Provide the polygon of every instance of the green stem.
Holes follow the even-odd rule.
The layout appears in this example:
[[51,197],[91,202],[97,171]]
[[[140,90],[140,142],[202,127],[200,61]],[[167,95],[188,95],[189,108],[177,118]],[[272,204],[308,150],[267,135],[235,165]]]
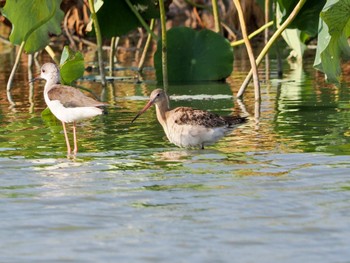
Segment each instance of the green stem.
[[113,75],[114,61],[114,57],[116,49],[116,47],[119,41],[119,37],[112,37],[110,46],[110,50],[109,65],[109,76],[111,76]]
[[8,101],[9,101],[11,105],[15,105],[15,103],[12,99],[11,93],[10,93],[12,86],[13,79],[16,71],[18,67],[23,50],[26,43],[27,42],[23,41],[22,42],[18,51],[15,62],[9,77],[7,84],[7,95]]
[[[250,34],[249,34],[248,38],[251,39],[262,32],[263,31],[267,28],[273,25],[274,23],[275,22],[271,21],[269,22],[258,29]],[[243,44],[244,44],[244,39],[240,39],[242,40],[238,40],[230,43],[230,44],[232,47],[237,46]]]
[[7,97],[11,105],[14,106],[15,104],[10,93],[14,76],[17,69],[20,61],[21,55],[23,53],[24,47],[28,38],[29,38],[32,33],[44,24],[48,22],[54,15],[55,14],[57,1],[53,0],[53,4],[51,13],[45,18],[36,24],[30,29],[28,31],[24,36],[17,55],[16,58],[15,63],[13,67],[7,83]]
[[[297,15],[307,0],[300,0],[283,24],[282,24],[272,36],[264,47],[260,54],[259,55],[256,60],[256,64],[259,65],[266,54],[273,44],[281,34],[286,28],[294,19]],[[238,90],[237,96],[238,98],[242,97],[243,94],[252,77],[252,71],[251,69],[245,80],[241,86],[239,92]]]
[[103,58],[102,41],[102,37],[98,21],[94,6],[94,2],[93,0],[89,0],[89,5],[94,26],[96,35],[97,45],[98,58],[100,74],[101,76],[101,82],[104,88],[106,85],[105,75],[104,68]]
[[[142,53],[138,66],[138,71],[141,72],[142,72],[145,59],[147,52],[148,49],[151,42],[151,34],[148,34],[148,36]],[[151,19],[150,26],[149,26],[151,30],[153,30],[155,22],[155,19]]]
[[[141,24],[146,30],[148,34],[151,34],[153,38],[157,41],[158,41],[158,37],[155,34],[149,27],[147,23],[145,21],[140,14],[132,4],[130,1],[131,0],[125,0],[125,1],[128,5],[131,10],[137,18]],[[114,1],[116,0],[112,0]],[[164,4],[163,5],[164,7]]]
[[220,35],[221,33],[221,26],[219,12],[217,1],[218,0],[212,0],[213,14],[215,25],[215,32],[219,33]]
[[166,17],[164,5],[164,1],[163,0],[159,0],[160,15],[161,25],[161,30],[162,36],[161,34],[162,52],[162,67],[163,81],[163,85],[166,92],[168,88],[168,78],[167,59],[167,44],[166,25]]

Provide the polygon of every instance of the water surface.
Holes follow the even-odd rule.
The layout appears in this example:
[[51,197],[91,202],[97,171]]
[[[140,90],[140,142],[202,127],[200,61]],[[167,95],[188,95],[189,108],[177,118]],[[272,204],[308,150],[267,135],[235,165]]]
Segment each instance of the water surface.
[[[203,150],[182,150],[169,143],[155,117],[154,108],[141,116],[133,125],[131,120],[144,105],[151,90],[156,87],[153,81],[139,84],[131,80],[126,82],[114,82],[105,96],[110,104],[107,115],[83,122],[78,126],[79,152],[75,160],[65,158],[66,147],[60,122],[40,115],[45,108],[42,96],[43,83],[35,85],[32,96],[26,83],[26,67],[20,68],[13,92],[16,107],[9,107],[5,91],[6,67],[2,68],[1,78],[0,123],[0,240],[1,262],[348,262],[350,257],[349,242],[350,195],[349,124],[349,84],[345,83],[338,87],[327,84],[308,66],[291,70],[286,63],[284,79],[271,78],[263,83],[260,124],[256,124],[252,115],[254,111],[253,94],[249,90],[244,100],[245,110],[232,98],[247,71],[239,68],[240,62],[236,60],[235,73],[226,83],[177,86],[169,87],[173,106],[182,105],[205,109],[222,114],[250,113],[250,121],[213,146]],[[89,87],[99,95],[101,91],[98,83],[82,81],[77,84]]]

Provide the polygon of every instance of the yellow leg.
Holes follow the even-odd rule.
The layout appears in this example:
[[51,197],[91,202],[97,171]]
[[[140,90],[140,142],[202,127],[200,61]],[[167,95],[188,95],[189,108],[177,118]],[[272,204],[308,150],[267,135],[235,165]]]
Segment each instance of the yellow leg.
[[71,149],[68,136],[67,134],[66,125],[65,127],[65,122],[62,121],[62,122],[64,133],[65,138],[67,147],[67,155],[69,156],[71,153]]
[[76,154],[78,150],[77,140],[76,133],[76,123],[74,120],[73,125],[73,132],[74,144],[74,148],[73,153]]

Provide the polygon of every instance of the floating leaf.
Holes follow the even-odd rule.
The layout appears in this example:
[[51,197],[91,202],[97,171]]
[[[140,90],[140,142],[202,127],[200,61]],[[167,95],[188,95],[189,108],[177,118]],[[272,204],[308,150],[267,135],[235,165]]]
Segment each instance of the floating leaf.
[[314,63],[314,67],[324,72],[329,82],[338,82],[341,71],[341,59],[350,59],[350,46],[348,42],[348,39],[350,35],[350,0],[328,0],[320,16],[320,25],[319,23],[320,32],[318,38],[318,42],[316,55]]
[[[168,67],[168,82],[205,81],[220,80],[224,79],[230,75],[233,69],[233,50],[228,41],[220,35],[210,30],[205,30],[197,31],[185,27],[171,28],[167,33],[167,45]],[[161,41],[158,41],[157,50],[154,57],[154,63],[156,71],[157,80],[161,83],[162,79]]]
[[11,0],[6,2],[2,12],[11,22],[13,26],[9,41],[16,45],[20,45],[24,40],[26,43],[24,47],[26,52],[33,53],[44,48],[49,43],[50,35],[57,35],[61,33],[61,29],[60,25],[62,20],[63,20],[64,14],[60,7],[61,0],[42,0],[20,1],[15,1]]
[[84,59],[83,55],[79,52],[75,52],[71,50],[68,46],[65,46],[61,56],[60,67],[61,82],[64,84],[69,84],[83,76],[85,68],[84,65]]

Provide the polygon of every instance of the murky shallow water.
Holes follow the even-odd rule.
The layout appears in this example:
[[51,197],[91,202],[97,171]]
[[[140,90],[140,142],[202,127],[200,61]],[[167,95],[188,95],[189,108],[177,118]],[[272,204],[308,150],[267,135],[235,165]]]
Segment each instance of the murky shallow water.
[[[4,92],[1,99],[0,150],[0,240],[1,262],[349,262],[350,229],[349,224],[350,213],[349,104],[350,94],[347,83],[337,88],[321,83],[308,67],[305,71],[289,70],[281,82],[273,79],[263,86],[263,96],[261,108],[261,121],[258,127],[252,120],[214,146],[202,151],[179,149],[167,142],[153,110],[140,117],[132,126],[130,120],[146,101],[146,96],[155,86],[130,83],[115,83],[114,90],[109,96],[110,106],[108,115],[82,123],[78,129],[80,151],[75,161],[65,159],[65,144],[61,126],[41,117],[41,112],[45,107],[42,100],[42,83],[34,89],[34,105],[29,104],[27,90],[19,97],[20,88],[14,89],[14,98],[20,103],[13,109],[9,109]],[[173,105],[189,105],[225,114],[241,110],[231,97],[242,78],[238,76],[216,87],[205,85],[185,87],[171,87],[170,92],[173,96]],[[252,93],[248,93],[245,100],[247,112],[253,113]],[[98,90],[98,84],[93,84],[92,88]],[[91,84],[82,82],[85,87]]]

